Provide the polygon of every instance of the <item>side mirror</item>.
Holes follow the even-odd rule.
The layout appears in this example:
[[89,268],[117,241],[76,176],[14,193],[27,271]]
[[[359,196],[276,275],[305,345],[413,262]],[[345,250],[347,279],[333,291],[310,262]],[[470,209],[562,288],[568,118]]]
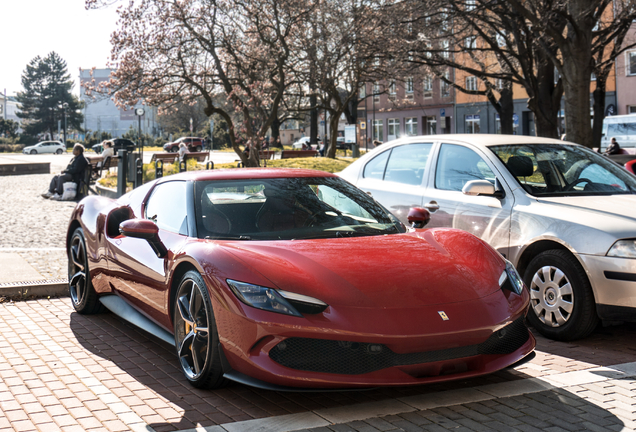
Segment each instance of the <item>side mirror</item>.
[[142,239],[147,241],[160,259],[167,255],[167,250],[165,246],[158,237],[159,230],[157,225],[153,221],[145,219],[130,219],[123,222],[119,225],[119,230],[121,234],[127,237]]
[[503,197],[503,193],[501,190],[497,190],[495,186],[490,182],[486,180],[473,180],[466,183],[463,188],[462,191],[463,194],[471,196],[476,196],[480,195],[491,196],[499,198]]
[[408,222],[410,223],[412,228],[423,228],[430,220],[430,213],[427,209],[416,207],[412,207],[409,211],[407,218]]

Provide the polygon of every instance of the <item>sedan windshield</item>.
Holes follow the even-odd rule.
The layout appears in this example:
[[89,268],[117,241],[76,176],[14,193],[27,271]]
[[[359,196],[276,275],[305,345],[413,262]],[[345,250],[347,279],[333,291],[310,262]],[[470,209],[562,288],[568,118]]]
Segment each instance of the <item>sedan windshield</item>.
[[490,150],[494,152],[520,184],[530,194],[536,196],[579,196],[625,194],[636,194],[636,177],[604,156],[594,152],[582,146],[563,144],[540,144],[538,145],[519,145],[489,146]]
[[196,215],[198,238],[254,240],[329,238],[392,234],[406,231],[405,227],[395,217],[366,194],[340,178],[285,178],[238,180],[226,180],[197,182],[195,190]]

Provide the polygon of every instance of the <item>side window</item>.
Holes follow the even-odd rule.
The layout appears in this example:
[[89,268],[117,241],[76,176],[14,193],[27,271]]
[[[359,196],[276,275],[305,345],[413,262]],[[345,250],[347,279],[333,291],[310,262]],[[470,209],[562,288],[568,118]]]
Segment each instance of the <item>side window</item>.
[[461,191],[463,187],[468,181],[477,180],[489,180],[494,182],[494,175],[487,164],[479,155],[469,148],[457,145],[447,144],[443,144],[441,148],[436,170],[435,185],[436,189],[446,190]]
[[158,185],[154,190],[146,206],[146,218],[155,221],[159,228],[165,230],[185,235],[187,235],[187,215],[186,192],[186,183],[182,181],[174,181]]
[[382,180],[383,179],[387,161],[391,150],[383,152],[374,158],[365,166],[363,174],[363,178],[369,178]]
[[433,145],[429,143],[427,144],[415,144],[405,145],[393,148],[386,169],[384,180],[413,185],[421,185],[429,155]]

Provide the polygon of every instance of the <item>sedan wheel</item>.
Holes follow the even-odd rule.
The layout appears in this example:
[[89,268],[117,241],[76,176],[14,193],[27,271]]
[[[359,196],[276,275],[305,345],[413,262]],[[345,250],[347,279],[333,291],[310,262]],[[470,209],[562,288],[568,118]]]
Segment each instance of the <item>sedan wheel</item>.
[[533,327],[548,338],[567,341],[583,338],[592,332],[598,323],[598,318],[596,314],[594,298],[589,281],[583,269],[576,259],[569,252],[562,250],[550,250],[537,255],[530,263],[525,273],[524,281],[529,288],[531,297],[528,318]]
[[31,149],[30,154],[37,154],[37,151],[36,150],[32,150]]
[[99,301],[96,293],[91,283],[87,256],[86,245],[82,229],[77,227],[72,236],[68,252],[68,275],[70,296],[72,301],[73,306],[78,313],[85,314],[91,314],[98,313],[103,311],[103,306]]
[[195,148],[196,153],[197,152],[201,152],[202,151],[202,147],[198,146]]
[[226,383],[223,374],[219,352],[219,344],[215,321],[207,289],[199,273],[190,270],[184,275],[179,286],[174,307],[174,330],[177,353],[182,371],[190,383],[196,388],[218,388]]
[[57,153],[58,155],[63,153],[63,150],[61,149],[57,149],[56,151],[56,155]]

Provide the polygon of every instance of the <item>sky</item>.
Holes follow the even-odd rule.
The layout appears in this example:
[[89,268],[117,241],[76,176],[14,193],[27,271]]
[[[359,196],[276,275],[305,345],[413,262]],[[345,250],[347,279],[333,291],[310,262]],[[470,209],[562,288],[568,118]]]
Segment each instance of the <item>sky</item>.
[[105,68],[110,56],[110,35],[117,27],[117,16],[115,6],[97,10],[85,10],[84,0],[0,0],[0,93],[6,89],[7,95],[11,96],[22,90],[21,77],[28,63],[37,56],[44,57],[52,51],[57,52],[67,63],[67,69],[74,83],[73,93],[79,96],[79,69]]

